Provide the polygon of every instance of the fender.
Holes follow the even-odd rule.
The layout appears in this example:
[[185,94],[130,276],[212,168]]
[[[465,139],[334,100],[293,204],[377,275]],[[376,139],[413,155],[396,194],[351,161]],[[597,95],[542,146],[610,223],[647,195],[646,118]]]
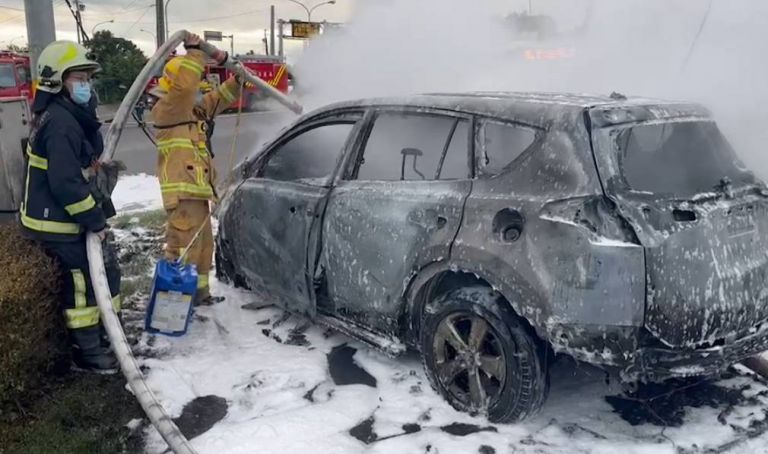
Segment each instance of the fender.
[[505,270],[518,285],[512,286],[504,282],[494,270],[478,268],[477,263],[471,263],[458,260],[448,260],[432,263],[419,270],[408,283],[403,298],[405,302],[400,324],[404,328],[403,337],[410,344],[418,341],[422,310],[419,296],[422,291],[426,290],[432,279],[443,273],[463,273],[475,275],[478,279],[484,281],[501,294],[509,304],[511,309],[519,316],[525,319],[534,329],[540,338],[546,339],[545,320],[549,317],[550,313],[544,301],[529,283],[511,269]]

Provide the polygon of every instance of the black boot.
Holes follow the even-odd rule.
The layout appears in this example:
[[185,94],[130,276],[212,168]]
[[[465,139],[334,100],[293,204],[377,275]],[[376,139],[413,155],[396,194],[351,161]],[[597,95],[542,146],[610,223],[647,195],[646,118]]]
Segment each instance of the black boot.
[[216,296],[212,296],[208,288],[198,289],[193,300],[193,307],[204,306],[210,306],[224,301],[226,297]]
[[115,357],[112,353],[109,348],[104,346],[102,342],[101,332],[99,326],[95,326],[88,328],[71,330],[70,333],[72,341],[72,356],[76,368],[85,371],[108,375],[117,373],[119,365]]

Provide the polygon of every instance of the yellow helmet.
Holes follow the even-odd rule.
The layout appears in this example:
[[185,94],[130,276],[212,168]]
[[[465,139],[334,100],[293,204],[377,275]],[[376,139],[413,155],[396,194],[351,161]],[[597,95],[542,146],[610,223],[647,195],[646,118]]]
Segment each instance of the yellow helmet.
[[96,62],[94,56],[83,46],[75,42],[62,40],[51,43],[42,51],[38,59],[37,66],[37,88],[41,91],[52,93],[57,93],[61,91],[63,84],[63,76],[67,71],[76,70],[91,71],[95,72],[101,69],[100,63]]
[[173,81],[181,68],[182,64],[186,61],[186,57],[174,57],[168,61],[163,69],[163,75],[158,82],[160,89],[166,92],[170,91],[173,84]]

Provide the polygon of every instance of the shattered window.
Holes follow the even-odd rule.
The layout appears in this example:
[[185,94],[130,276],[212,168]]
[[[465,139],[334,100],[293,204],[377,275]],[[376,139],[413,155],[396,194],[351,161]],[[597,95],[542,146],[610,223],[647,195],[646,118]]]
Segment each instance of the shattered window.
[[[400,180],[413,181],[459,178],[466,178],[468,173],[467,159],[468,147],[468,126],[466,121],[454,118],[431,115],[403,113],[384,113],[377,117],[365,147],[362,161],[359,168],[358,179],[363,180],[396,181]],[[462,160],[464,169],[461,169]]]
[[630,188],[637,191],[672,194],[685,197],[711,191],[720,184],[723,178],[728,178],[735,184],[741,182],[748,182],[751,178],[744,168],[714,122],[695,121],[644,125],[623,129],[616,137],[616,144],[620,152],[620,162],[623,174]]
[[327,183],[336,168],[337,163],[355,123],[339,123],[321,126],[298,135],[282,145],[269,159],[263,171],[262,176],[273,180],[288,181],[303,180],[309,184],[323,185]]
[[487,121],[481,129],[481,140],[482,148],[480,158],[480,164],[481,172],[486,175],[496,175],[502,172],[536,141],[536,130],[516,125]]

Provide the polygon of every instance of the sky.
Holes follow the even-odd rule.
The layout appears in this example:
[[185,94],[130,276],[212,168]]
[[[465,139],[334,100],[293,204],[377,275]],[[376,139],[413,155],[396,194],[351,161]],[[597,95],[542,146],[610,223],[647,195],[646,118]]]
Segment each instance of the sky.
[[[302,99],[308,108],[347,98],[443,91],[494,90],[587,92],[606,95],[614,91],[632,95],[700,101],[712,109],[723,129],[750,166],[768,178],[768,157],[762,145],[768,141],[768,109],[768,85],[764,84],[768,66],[768,2],[756,0],[530,0],[534,13],[552,14],[560,32],[584,25],[584,34],[546,45],[576,48],[576,58],[568,61],[530,63],[515,57],[511,36],[499,19],[512,12],[528,10],[529,0],[338,0],[336,4],[317,8],[312,19],[348,23],[345,33],[325,36],[305,48],[301,42],[286,46],[290,59],[309,98]],[[183,28],[193,31],[216,30],[235,35],[235,53],[262,49],[261,39],[269,21],[269,4],[276,4],[279,19],[306,18],[305,10],[288,0],[171,0],[169,14],[172,30]],[[153,52],[154,12],[150,0],[84,0],[88,10],[83,15],[87,32],[95,26],[134,41],[147,53]],[[22,0],[0,0],[0,44],[23,44],[25,31]],[[58,38],[74,39],[74,22],[63,0],[54,0]],[[711,13],[698,40],[696,36],[711,4]],[[308,5],[318,5],[323,0],[305,0]],[[113,19],[114,24],[98,24]]]
[[[202,34],[203,30],[216,30],[235,35],[235,53],[244,53],[250,50],[263,51],[263,33],[269,26],[269,5],[275,4],[278,18],[289,19],[306,19],[306,12],[299,6],[287,0],[227,0],[224,8],[224,2],[208,0],[171,0],[168,9],[170,29],[174,31],[183,28]],[[150,54],[154,51],[155,11],[153,0],[83,0],[87,10],[82,14],[86,31],[89,35],[93,27],[98,25],[97,30],[109,30],[118,36],[133,40],[145,53]],[[23,0],[0,0],[0,49],[12,40],[13,44],[22,45],[26,43],[26,28],[23,12]],[[357,0],[337,0],[336,5],[324,5],[313,12],[313,20],[327,20],[331,22],[344,22],[350,15]],[[64,0],[53,0],[58,39],[76,39],[74,20]],[[302,43],[286,43],[287,52],[302,50]],[[310,7],[323,2],[308,0],[304,2]],[[228,40],[220,45],[229,49]],[[113,19],[114,23],[99,24]]]
[[[274,4],[277,9],[277,17],[285,19],[306,19],[306,13],[304,9],[288,0],[228,0],[224,2],[216,0],[171,0],[169,7],[170,30],[184,28],[201,33],[205,30],[216,30],[235,35],[235,53],[242,53],[252,50],[258,51],[263,48],[263,31],[269,27],[269,5]],[[111,30],[115,35],[133,40],[145,53],[150,54],[154,51],[155,13],[153,0],[82,0],[87,9],[83,15],[86,30],[89,34],[93,27],[98,25],[97,30]],[[0,0],[0,48],[9,43],[20,45],[26,42],[26,29],[23,13],[23,0]],[[385,4],[390,0],[337,0],[336,5],[324,5],[313,11],[313,19],[318,21],[345,22],[352,16],[358,3]],[[76,39],[74,21],[64,0],[53,0],[58,39]],[[483,0],[487,3],[501,5],[500,11],[527,10],[528,0]],[[286,41],[286,51],[295,55],[301,53],[304,43]],[[301,0],[308,7],[320,4],[324,0]],[[534,5],[545,5],[553,0],[533,0]],[[115,23],[99,24],[113,19]],[[221,45],[227,48],[229,43],[225,42]]]

